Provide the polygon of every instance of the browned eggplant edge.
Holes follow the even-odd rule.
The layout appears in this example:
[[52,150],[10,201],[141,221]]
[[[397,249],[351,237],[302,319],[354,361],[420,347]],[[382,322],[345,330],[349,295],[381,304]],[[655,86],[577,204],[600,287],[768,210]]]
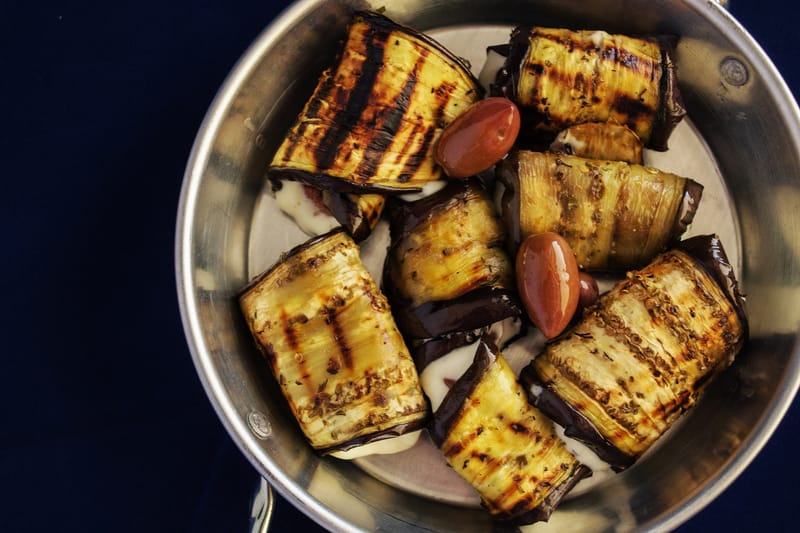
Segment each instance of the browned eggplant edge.
[[371,233],[381,215],[382,210],[372,213],[366,213],[345,193],[338,193],[326,191],[322,191],[322,200],[324,205],[331,213],[337,221],[345,227],[356,242],[360,242],[366,239]]
[[667,242],[668,247],[674,245],[679,242],[682,236],[687,230],[694,218],[701,200],[704,189],[704,186],[690,178],[684,178],[685,182],[681,205],[676,212],[675,221],[671,230],[671,234]]
[[[687,114],[680,90],[674,58],[678,37],[671,35],[633,36],[634,37],[657,42],[661,51],[660,105],[656,115],[652,132],[646,147],[659,151],[666,151],[668,147],[668,140],[676,126]],[[530,44],[528,37],[535,26],[517,26],[513,30],[508,44],[488,47],[507,58],[504,65],[498,70],[494,82],[490,83],[489,92],[491,96],[503,96],[515,102],[519,99],[518,87],[523,64],[527,57]],[[548,124],[548,116],[522,107],[523,116],[523,131],[531,131],[534,124],[541,123]],[[547,139],[534,137],[531,142],[536,143],[547,143]]]
[[449,390],[439,407],[433,414],[430,424],[429,432],[432,440],[437,447],[441,447],[464,408],[464,404],[488,370],[497,359],[496,348],[487,341],[482,340],[477,349],[473,361],[464,373]]
[[401,424],[379,431],[356,437],[332,447],[315,449],[315,452],[324,456],[335,452],[346,451],[365,445],[387,439],[393,438],[427,428],[429,424],[430,415],[429,414],[412,422]]
[[[497,359],[498,350],[490,340],[482,339],[477,349],[473,362],[464,373],[449,390],[439,407],[434,413],[430,422],[429,433],[434,444],[440,449],[459,417],[466,403],[481,380]],[[562,499],[581,479],[591,476],[591,470],[583,464],[579,464],[570,477],[551,491],[537,507],[523,513],[494,516],[494,520],[505,525],[525,525],[540,521],[547,521]]]
[[659,45],[661,52],[661,63],[662,75],[660,81],[660,104],[649,142],[647,147],[659,151],[666,151],[668,147],[668,140],[675,128],[686,116],[687,112],[680,90],[678,81],[677,68],[674,61],[675,51],[678,41],[678,37],[673,35],[657,35],[653,37]]
[[485,333],[484,329],[456,332],[425,340],[412,349],[412,354],[418,373],[422,374],[427,366],[442,357],[461,347],[477,342]]
[[739,283],[720,238],[715,234],[705,234],[688,238],[677,244],[676,248],[684,252],[698,262],[715,281],[720,287],[733,306],[742,324],[744,331],[739,344],[735,347],[735,351],[739,351],[749,338],[749,323],[747,312],[745,296],[739,288]]
[[[529,401],[563,427],[567,436],[580,440],[592,449],[600,458],[609,463],[615,471],[621,471],[633,464],[638,458],[623,453],[599,433],[594,425],[579,412],[553,392],[549,386],[538,377],[532,365],[527,365],[521,372],[520,379],[529,397]],[[744,344],[748,336],[748,325],[744,297],[739,290],[737,281],[720,239],[715,235],[699,235],[680,242],[676,247],[694,259],[714,280],[721,288],[736,310],[745,330],[740,343],[732,351],[735,355]],[[533,386],[540,387],[540,392],[535,395],[531,392]]]
[[[579,440],[585,444],[596,453],[598,457],[609,464],[614,471],[619,472],[632,465],[637,458],[625,454],[599,433],[594,425],[582,414],[552,391],[548,384],[542,381],[534,370],[533,365],[530,364],[523,368],[520,374],[520,381],[525,389],[530,403],[539,409],[555,422],[563,427],[566,436]],[[541,391],[537,394],[533,394],[532,390],[535,385]]]
[[[319,172],[311,172],[291,168],[270,166],[267,170],[268,178],[275,180],[292,180],[302,182],[320,189],[342,193],[376,193],[388,195],[395,195],[422,192],[422,187],[397,187],[379,186],[368,184],[355,183]],[[440,53],[445,57],[461,66],[464,72],[472,81],[478,92],[479,98],[483,98],[484,92],[481,84],[471,71],[470,66],[467,61],[453,53],[438,42],[422,32],[408,26],[402,25],[379,13],[371,11],[354,11],[350,21],[351,25],[360,18],[369,24],[374,29],[387,33],[398,31],[411,35]],[[331,65],[338,65],[341,60],[343,50],[341,50]],[[340,49],[345,44],[341,42]]]
[[[394,247],[418,227],[422,223],[430,219],[443,211],[449,210],[453,204],[464,203],[471,190],[478,189],[486,190],[479,178],[468,178],[470,179],[448,180],[444,187],[432,194],[415,201],[400,201],[390,202],[387,209],[390,225],[390,236]],[[488,244],[502,245],[502,242]]]
[[521,217],[519,173],[519,150],[513,150],[507,157],[499,162],[495,167],[496,182],[504,187],[498,206],[501,218],[504,222],[507,236],[507,248],[512,258],[516,257],[516,251],[522,241],[522,236],[520,224]]
[[392,293],[392,289],[388,287],[384,290],[390,300],[395,317],[401,330],[409,339],[428,339],[452,333],[478,329],[489,324],[523,313],[518,296],[514,291],[490,286],[479,287],[450,300],[427,302],[413,308],[403,304],[400,296]]
[[[492,325],[476,329],[456,332],[439,336],[434,338],[424,339],[411,350],[417,370],[421,374],[429,364],[459,348],[476,342],[481,339],[497,340],[491,331]],[[497,346],[500,351],[525,336],[532,325],[526,316],[520,316],[520,330],[515,334],[504,339],[502,346]]]
[[281,180],[298,181],[316,188],[337,193],[349,193],[356,194],[375,193],[389,196],[422,192],[422,187],[393,187],[353,182],[340,178],[317,172],[313,172],[287,167],[278,167],[270,166],[266,172],[270,180]]

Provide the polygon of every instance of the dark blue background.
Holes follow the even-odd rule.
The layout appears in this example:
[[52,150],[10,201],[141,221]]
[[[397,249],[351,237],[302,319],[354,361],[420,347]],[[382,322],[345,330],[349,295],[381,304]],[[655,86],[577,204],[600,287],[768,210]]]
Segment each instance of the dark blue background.
[[[238,532],[247,529],[250,496],[258,477],[226,434],[199,384],[182,331],[176,297],[173,255],[175,218],[182,175],[196,131],[216,91],[241,53],[287,2],[232,0],[116,3],[110,2],[20,2],[0,0],[0,83],[2,102],[0,129],[0,230],[2,237],[0,428],[0,532],[47,531],[143,531]],[[777,531],[795,529],[796,493],[793,482],[800,472],[794,453],[800,434],[800,418],[796,404],[757,459],[724,495],[680,529],[685,532],[714,530]],[[796,96],[800,90],[800,71],[795,62],[798,16],[789,0],[735,1],[730,8],[769,53]],[[300,526],[309,531],[313,524],[280,498],[273,518],[276,532]]]

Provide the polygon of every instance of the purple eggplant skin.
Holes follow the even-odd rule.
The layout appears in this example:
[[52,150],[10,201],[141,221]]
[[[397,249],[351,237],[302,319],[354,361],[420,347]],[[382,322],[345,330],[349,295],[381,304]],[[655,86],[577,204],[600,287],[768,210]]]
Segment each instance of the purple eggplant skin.
[[[660,53],[660,60],[655,69],[660,72],[657,88],[650,88],[658,91],[658,105],[654,108],[644,106],[631,95],[619,93],[612,108],[613,113],[629,117],[631,125],[645,116],[652,125],[646,136],[641,135],[643,131],[638,131],[647,148],[665,152],[668,148],[668,139],[675,128],[686,115],[686,109],[679,89],[677,71],[674,60],[677,37],[670,35],[637,36],[639,40],[657,43]],[[531,47],[529,38],[536,33],[536,27],[520,26],[513,30],[508,46],[492,47],[499,53],[506,56],[505,64],[497,73],[495,80],[490,87],[490,95],[507,97],[519,105],[523,116],[522,132],[529,136],[532,144],[549,144],[557,131],[569,125],[588,121],[577,117],[571,121],[562,117],[557,121],[546,112],[538,111],[533,104],[525,105],[529,95],[520,94],[519,89],[522,77],[543,75],[552,65],[537,65],[525,67]],[[613,46],[608,49],[586,49],[588,55],[601,55],[606,59],[612,58],[623,68],[631,67],[636,56],[623,49]],[[546,110],[548,99],[555,100],[559,94],[533,96]],[[583,80],[582,88],[595,87],[598,80]],[[571,41],[566,44],[558,43],[566,49],[568,45],[579,46],[578,42]],[[556,68],[569,68],[559,64]],[[592,96],[592,91],[587,91],[588,96]]]
[[[432,195],[414,202],[394,202],[388,207],[391,243],[384,268],[383,290],[389,299],[399,327],[408,339],[427,339],[461,331],[475,330],[508,317],[521,315],[522,309],[513,280],[513,266],[505,250],[506,237],[502,224],[485,189],[477,179],[452,181],[444,188]],[[449,283],[453,286],[447,297],[416,298],[411,292],[441,287]],[[430,253],[416,256],[422,246],[430,248]],[[480,235],[470,232],[470,227],[476,228]]]
[[[520,378],[532,403],[565,428],[565,434],[584,442],[617,471],[627,468],[682,415],[694,405],[710,382],[729,366],[747,341],[749,334],[745,302],[722,244],[716,235],[701,235],[686,239],[639,272],[632,272],[584,314],[583,319],[553,342],[521,372]],[[650,323],[640,323],[627,320],[618,314],[622,308],[637,314],[631,298],[637,298],[648,314]],[[659,273],[671,276],[670,288],[658,281]],[[591,373],[581,370],[581,360],[592,368]],[[587,407],[590,403],[600,409],[589,414]],[[677,292],[667,300],[664,290]],[[568,364],[562,360],[566,352],[571,359]],[[556,379],[564,379],[572,383],[569,387]],[[619,388],[608,387],[615,379]],[[570,400],[563,398],[563,391],[571,396]],[[627,303],[614,307],[623,298]],[[661,351],[648,348],[661,345]],[[630,435],[639,435],[633,442]],[[652,287],[641,293],[644,286]]]
[[[597,428],[583,415],[551,390],[538,376],[529,364],[521,370],[520,381],[528,393],[529,401],[548,416],[555,422],[565,428],[565,435],[582,442],[595,452],[599,458],[608,463],[614,471],[619,472],[629,467],[636,461],[637,457],[628,455],[619,450],[611,442],[598,432]],[[540,392],[534,395],[529,392],[535,388],[539,388]]]
[[[454,384],[433,416],[429,431],[433,441],[442,451],[453,468],[477,489],[484,505],[498,524],[504,526],[524,525],[548,520],[564,496],[582,479],[591,475],[591,470],[576,460],[555,433],[553,423],[534,407],[528,404],[524,393],[496,347],[489,341],[481,341],[478,346],[473,362],[467,370]],[[476,467],[481,473],[475,474]]]
[[322,200],[325,206],[337,220],[348,232],[356,242],[362,242],[370,235],[380,219],[385,203],[385,198],[379,195],[373,194],[360,195],[322,191]]

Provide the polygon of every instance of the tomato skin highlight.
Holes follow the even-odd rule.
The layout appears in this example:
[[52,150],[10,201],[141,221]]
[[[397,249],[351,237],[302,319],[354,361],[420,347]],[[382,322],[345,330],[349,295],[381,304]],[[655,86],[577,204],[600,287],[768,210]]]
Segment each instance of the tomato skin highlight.
[[565,239],[556,233],[548,232],[529,236],[522,242],[516,257],[516,274],[518,290],[524,306],[531,321],[549,339],[556,337],[566,328],[577,310],[580,294],[579,272],[574,253]]
[[594,304],[599,297],[599,288],[597,282],[593,276],[586,272],[582,271],[579,274],[579,301],[576,313],[582,313],[584,309]]

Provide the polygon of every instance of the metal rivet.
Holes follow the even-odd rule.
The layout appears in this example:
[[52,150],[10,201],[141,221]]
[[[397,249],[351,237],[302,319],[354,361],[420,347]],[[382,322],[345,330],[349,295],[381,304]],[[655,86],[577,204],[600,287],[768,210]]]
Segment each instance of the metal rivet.
[[724,82],[730,85],[737,86],[741,86],[747,83],[749,79],[749,73],[747,68],[742,61],[732,57],[728,57],[723,60],[720,65],[720,72]]
[[272,432],[272,427],[270,422],[267,417],[263,413],[256,411],[251,411],[247,416],[247,422],[253,434],[258,438],[263,440],[271,436]]

